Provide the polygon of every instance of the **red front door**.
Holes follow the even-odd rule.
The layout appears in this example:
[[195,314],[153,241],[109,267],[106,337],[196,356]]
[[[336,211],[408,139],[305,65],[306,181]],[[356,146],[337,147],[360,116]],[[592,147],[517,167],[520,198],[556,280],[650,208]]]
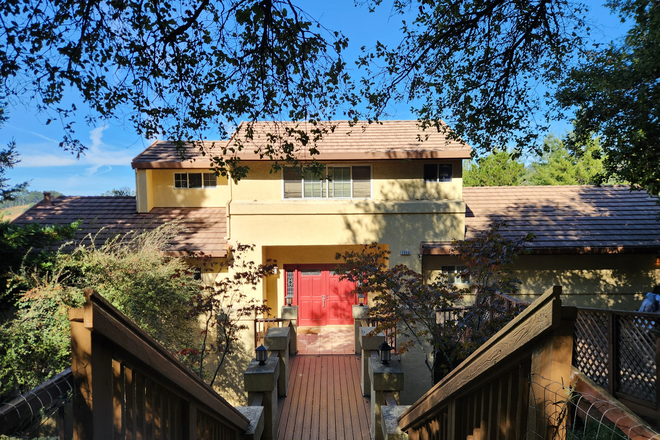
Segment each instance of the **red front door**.
[[286,268],[293,271],[294,285],[294,299],[293,303],[299,305],[299,326],[353,325],[352,310],[352,305],[357,304],[356,296],[353,292],[355,284],[346,280],[340,280],[338,275],[334,273],[334,265],[300,265]]

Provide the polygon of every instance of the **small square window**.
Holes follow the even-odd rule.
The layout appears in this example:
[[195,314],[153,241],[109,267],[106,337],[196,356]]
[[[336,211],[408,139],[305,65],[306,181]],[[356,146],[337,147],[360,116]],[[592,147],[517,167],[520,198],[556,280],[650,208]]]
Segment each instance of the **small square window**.
[[441,271],[447,275],[447,282],[451,284],[470,284],[470,278],[469,274],[465,275],[462,273],[469,268],[466,266],[442,266]]
[[204,179],[204,187],[216,187],[217,185],[217,178],[215,174],[216,173],[204,173],[203,177]]
[[451,182],[452,178],[453,170],[452,164],[444,164],[424,164],[423,177],[425,182]]
[[188,184],[187,173],[175,173],[175,188],[187,188]]
[[189,188],[202,188],[202,173],[190,173],[189,172],[188,177]]

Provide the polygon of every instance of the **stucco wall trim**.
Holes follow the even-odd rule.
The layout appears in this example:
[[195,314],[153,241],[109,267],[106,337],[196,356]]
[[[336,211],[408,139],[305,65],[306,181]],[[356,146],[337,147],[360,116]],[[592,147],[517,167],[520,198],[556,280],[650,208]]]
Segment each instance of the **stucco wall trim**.
[[255,202],[236,201],[232,202],[232,216],[247,215],[316,215],[361,214],[465,214],[465,205],[463,201],[407,201],[391,202],[347,201],[325,200],[321,201],[297,200],[296,201],[270,202]]

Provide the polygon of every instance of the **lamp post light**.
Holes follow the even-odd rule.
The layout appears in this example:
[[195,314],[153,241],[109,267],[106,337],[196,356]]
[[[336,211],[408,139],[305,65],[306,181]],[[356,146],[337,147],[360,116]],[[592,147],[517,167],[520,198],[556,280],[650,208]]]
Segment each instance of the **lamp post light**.
[[268,357],[268,351],[266,347],[262,344],[262,345],[255,349],[256,359],[259,363],[259,365],[265,365],[265,363]]
[[392,347],[385,341],[383,341],[378,347],[380,355],[380,359],[382,364],[388,365],[389,361],[391,358],[391,353]]
[[287,294],[285,297],[285,301],[287,306],[291,306],[292,304],[293,295],[291,294]]
[[361,293],[358,293],[358,302],[360,306],[364,306],[365,304],[365,294]]

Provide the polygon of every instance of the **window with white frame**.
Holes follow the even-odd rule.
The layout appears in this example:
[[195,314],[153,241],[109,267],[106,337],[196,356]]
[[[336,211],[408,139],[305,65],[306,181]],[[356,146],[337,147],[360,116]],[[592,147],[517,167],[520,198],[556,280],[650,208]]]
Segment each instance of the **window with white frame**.
[[468,266],[460,266],[441,266],[441,272],[447,275],[447,282],[451,284],[470,284],[470,275],[466,273]]
[[425,182],[452,182],[453,167],[451,163],[435,163],[433,164],[424,164],[423,173],[423,177]]
[[217,185],[217,178],[215,173],[174,173],[174,188],[188,188],[192,189],[199,188],[215,188]]
[[371,167],[362,165],[342,165],[340,166],[327,166],[322,176],[316,175],[310,171],[301,176],[299,171],[290,167],[283,168],[283,198],[288,199],[355,198],[371,198]]

